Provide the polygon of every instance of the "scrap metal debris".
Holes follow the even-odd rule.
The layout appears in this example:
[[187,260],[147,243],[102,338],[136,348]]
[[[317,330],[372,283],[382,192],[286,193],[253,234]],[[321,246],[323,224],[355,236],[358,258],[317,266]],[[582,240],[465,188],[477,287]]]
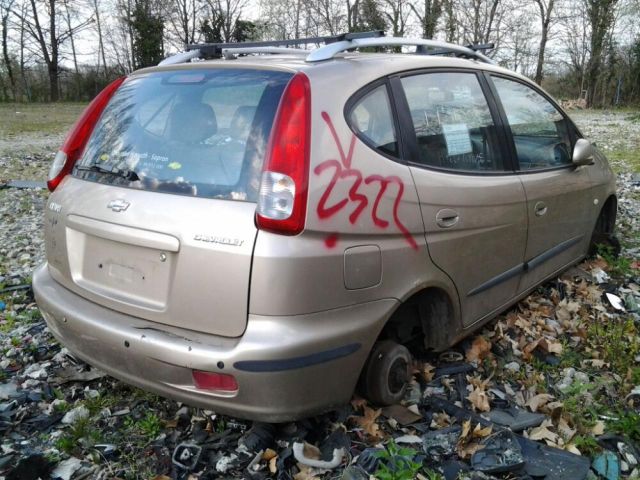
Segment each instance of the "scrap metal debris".
[[0,183],[0,188],[5,188],[28,189],[46,189],[47,187],[46,182],[35,181],[27,180],[11,180],[5,183]]

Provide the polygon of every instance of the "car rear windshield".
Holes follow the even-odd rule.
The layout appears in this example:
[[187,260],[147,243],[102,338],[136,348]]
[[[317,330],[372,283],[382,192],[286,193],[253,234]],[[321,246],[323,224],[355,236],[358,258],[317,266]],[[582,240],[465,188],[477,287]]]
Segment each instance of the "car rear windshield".
[[284,88],[293,74],[278,71],[218,68],[148,73],[132,76],[121,86],[104,111],[73,174],[87,180],[139,189],[203,197],[256,202],[262,165],[275,113]]

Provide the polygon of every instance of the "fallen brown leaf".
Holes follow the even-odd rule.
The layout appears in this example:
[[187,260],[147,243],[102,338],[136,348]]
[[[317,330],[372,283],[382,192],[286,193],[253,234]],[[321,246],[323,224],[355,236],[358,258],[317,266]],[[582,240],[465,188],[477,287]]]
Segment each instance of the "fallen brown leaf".
[[432,365],[428,363],[422,363],[422,364],[418,366],[418,372],[417,372],[422,378],[425,382],[430,382],[434,377],[436,368]]
[[352,417],[356,423],[365,433],[369,437],[374,440],[381,440],[384,436],[377,422],[377,420],[383,409],[373,409],[364,405],[362,416],[356,416]]
[[595,359],[587,359],[582,361],[581,364],[583,367],[586,366],[591,366],[591,367],[599,369],[610,365],[603,360],[597,359],[593,358]]
[[354,410],[359,411],[366,407],[368,403],[366,399],[356,396],[354,396],[351,401],[351,405],[353,406]]
[[476,424],[472,431],[470,421],[465,421],[462,425],[462,430],[460,436],[459,436],[456,450],[459,456],[464,459],[468,459],[477,451],[483,447],[479,440],[490,435],[492,431],[491,426],[483,428],[480,424]]
[[599,420],[598,420],[592,429],[591,432],[593,435],[598,436],[603,435],[605,430],[605,425],[603,421]]
[[551,394],[542,393],[534,396],[527,401],[526,406],[530,408],[532,412],[537,412],[539,408],[543,406],[554,398]]
[[268,448],[263,452],[262,457],[262,459],[268,461],[277,456],[277,453],[273,450],[269,448]]
[[467,361],[472,362],[480,361],[489,356],[491,350],[492,344],[486,338],[479,334],[474,340],[469,350],[467,351],[466,356]]
[[271,474],[275,474],[277,471],[277,464],[278,456],[276,455],[268,461],[268,467]]
[[540,347],[544,349],[548,353],[556,354],[558,355],[562,354],[563,348],[562,344],[560,342],[547,339],[543,339],[540,343]]
[[320,477],[316,476],[316,475],[313,469],[307,466],[298,463],[297,465],[299,470],[299,472],[293,476],[293,480],[320,480]]
[[570,427],[568,423],[564,418],[560,418],[557,429],[563,438],[565,443],[570,441],[574,436],[576,434],[577,430]]
[[479,387],[475,387],[473,391],[469,395],[467,398],[471,403],[475,411],[487,412],[490,411],[489,397],[485,391]]
[[438,429],[447,427],[451,425],[452,423],[450,416],[444,412],[438,412],[433,414],[432,419],[431,426]]
[[321,452],[319,448],[313,445],[306,442],[304,442],[304,446],[303,451],[305,457],[309,459],[313,459],[316,460],[320,459],[321,455]]
[[545,426],[540,426],[532,429],[529,433],[529,439],[537,441],[543,440],[551,442],[555,444],[558,441],[559,437],[557,434],[551,431]]

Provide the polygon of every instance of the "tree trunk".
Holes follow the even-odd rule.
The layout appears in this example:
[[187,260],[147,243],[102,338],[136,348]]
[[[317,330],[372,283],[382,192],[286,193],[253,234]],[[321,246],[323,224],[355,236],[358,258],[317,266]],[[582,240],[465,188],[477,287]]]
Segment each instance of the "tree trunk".
[[56,0],[49,0],[50,16],[50,24],[51,60],[48,66],[50,81],[50,98],[52,102],[57,102],[59,99],[59,85],[58,78],[59,74],[58,55],[58,40],[56,36]]
[[68,28],[70,32],[70,41],[72,53],[73,62],[74,66],[74,81],[76,92],[76,98],[80,98],[80,77],[78,64],[77,59],[77,55],[75,45],[75,40],[74,35],[72,31],[71,20],[71,16],[69,8],[68,3],[65,3],[65,17]]
[[4,62],[6,67],[9,80],[12,98],[15,102],[16,99],[16,84],[12,66],[11,61],[8,54],[8,29],[7,31],[9,12],[10,14],[11,3],[8,4],[6,12],[5,11],[1,19],[2,23],[2,47]]
[[26,2],[22,6],[21,10],[20,23],[20,40],[19,44],[20,48],[20,72],[22,84],[22,94],[26,95],[27,101],[31,101],[31,93],[26,76],[25,67],[25,57],[24,53],[25,49],[25,23],[24,19],[26,15],[28,8]]
[[543,0],[535,0],[538,5],[540,11],[541,29],[541,37],[538,54],[535,78],[535,82],[539,85],[541,85],[543,78],[543,69],[547,40],[548,40],[549,30],[553,13],[554,0],[550,0],[546,8]]
[[441,0],[424,0],[424,15],[420,14],[413,4],[409,5],[417,17],[422,27],[422,36],[426,39],[432,39],[435,35],[439,18],[442,12],[442,5]]
[[585,78],[587,85],[587,105],[591,107],[595,106],[597,89],[600,79],[601,81],[600,73],[602,65],[602,57],[605,47],[607,34],[613,26],[615,19],[615,9],[619,0],[587,0],[587,14],[591,28],[590,50],[591,54],[587,66]]
[[98,0],[93,0],[96,19],[96,23],[98,36],[99,46],[99,53],[101,56],[103,68],[106,74],[106,57],[105,53],[103,36],[102,31],[101,21],[100,17],[99,4]]
[[536,70],[535,78],[535,82],[539,85],[541,85],[543,77],[543,69],[547,39],[548,31],[548,26],[543,26],[539,48],[538,55]]
[[456,34],[456,29],[457,23],[454,10],[453,4],[453,0],[444,0],[444,5],[446,12],[447,17],[446,18],[445,33],[446,31],[446,41],[452,43],[454,42]]
[[49,79],[50,95],[50,102],[57,102],[59,99],[59,77],[57,68],[54,69],[50,68],[48,70]]

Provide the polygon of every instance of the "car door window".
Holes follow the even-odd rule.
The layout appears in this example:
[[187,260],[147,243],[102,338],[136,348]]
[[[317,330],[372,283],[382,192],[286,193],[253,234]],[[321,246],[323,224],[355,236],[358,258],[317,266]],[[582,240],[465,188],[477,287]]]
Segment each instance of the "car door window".
[[421,74],[404,77],[401,81],[407,100],[417,141],[419,155],[415,162],[428,166],[456,170],[484,172],[504,171],[504,164],[498,145],[495,126],[488,104],[476,75],[472,73],[447,72]]
[[505,111],[514,141],[520,169],[525,170],[552,168],[571,164],[571,141],[566,121],[561,113],[545,98],[529,86],[516,81],[494,76],[493,81]]
[[398,148],[397,139],[386,86],[382,85],[367,93],[352,106],[349,116],[349,122],[358,135],[362,139],[373,148],[389,155],[397,156],[398,152]]

